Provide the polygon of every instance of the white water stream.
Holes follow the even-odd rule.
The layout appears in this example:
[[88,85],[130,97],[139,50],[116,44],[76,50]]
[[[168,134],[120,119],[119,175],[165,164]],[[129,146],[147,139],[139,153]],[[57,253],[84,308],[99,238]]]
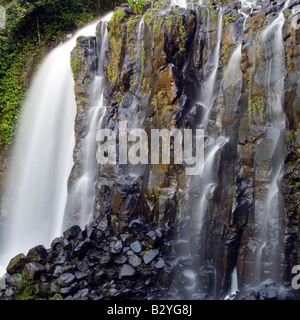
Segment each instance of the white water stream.
[[61,234],[67,195],[67,182],[73,163],[74,133],[74,121],[76,113],[76,107],[74,91],[74,82],[70,66],[70,53],[75,46],[77,37],[82,35],[89,36],[95,35],[97,20],[77,32],[72,38],[51,51],[42,64],[34,79],[23,107],[9,168],[1,209],[2,219],[0,263],[0,274],[4,273],[10,258],[22,252],[26,254],[29,249],[38,244],[49,246],[52,239]]

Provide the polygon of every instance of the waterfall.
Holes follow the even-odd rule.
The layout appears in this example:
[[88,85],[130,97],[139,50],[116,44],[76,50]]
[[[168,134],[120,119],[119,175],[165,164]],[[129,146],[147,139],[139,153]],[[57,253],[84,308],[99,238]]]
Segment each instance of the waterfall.
[[[200,197],[195,209],[197,211],[193,214],[192,221],[193,228],[200,234],[202,229],[208,202],[208,200],[216,185],[213,180],[212,171],[215,157],[220,148],[226,143],[227,139],[221,136],[219,137],[209,137],[206,142],[204,170],[202,175],[198,178],[195,179],[196,188],[200,193]],[[210,50],[210,41],[208,36],[208,47],[209,51],[208,55],[209,59],[204,68],[204,79],[201,85],[201,92],[198,104],[200,106],[204,109],[204,115],[199,127],[207,129],[209,123],[208,118],[210,111],[216,98],[216,79],[220,56],[220,48],[222,37],[222,18],[223,14],[222,9],[218,12],[217,35],[216,45],[212,53]]]
[[187,0],[171,0],[171,6],[177,6],[185,8],[187,7]]
[[14,145],[6,183],[5,193],[2,200],[3,205],[1,209],[2,219],[0,264],[2,273],[10,258],[21,252],[26,254],[29,249],[38,244],[49,246],[52,239],[61,234],[67,195],[67,182],[73,163],[74,133],[74,122],[76,111],[76,106],[74,92],[74,82],[70,66],[70,53],[74,47],[78,36],[95,34],[96,21],[77,32],[71,39],[55,48],[45,59],[36,75],[30,88],[28,96],[24,104]]
[[[209,277],[213,286],[212,290],[215,295],[216,280],[217,273],[212,261],[205,261],[205,224],[207,216],[209,202],[217,186],[215,174],[213,169],[220,149],[228,142],[228,138],[217,133],[207,136],[205,144],[205,155],[204,170],[202,174],[191,179],[190,184],[190,199],[192,208],[190,225],[191,230],[189,235],[183,234],[183,238],[177,242],[183,241],[190,242],[190,253],[186,252],[184,254],[189,255],[194,262],[194,271],[197,282],[193,287],[189,287],[188,296],[194,299],[201,299],[203,292],[201,282],[201,278]],[[212,41],[210,31],[212,22],[209,10],[207,10],[207,15],[206,34],[206,40],[205,44],[207,52],[207,59],[206,63],[203,67],[202,74],[200,77],[199,86],[200,93],[197,104],[198,109],[202,111],[202,116],[197,125],[197,127],[205,130],[207,135],[212,123],[210,111],[212,110],[219,91],[217,84],[217,77],[219,65],[222,36],[223,9],[219,8],[216,26],[215,46],[211,46]],[[183,270],[183,276],[187,273],[191,275],[191,269]],[[201,35],[196,34],[196,41],[201,41]]]
[[287,0],[278,14],[278,16],[262,33],[260,41],[266,63],[265,78],[266,105],[265,118],[267,129],[262,145],[269,153],[271,158],[270,169],[266,169],[262,168],[261,170],[268,170],[268,174],[269,182],[266,187],[267,190],[264,199],[259,201],[256,205],[256,217],[258,226],[257,235],[257,248],[255,253],[254,270],[254,282],[259,283],[270,278],[274,281],[280,281],[279,269],[280,267],[280,246],[279,242],[280,222],[280,214],[282,210],[280,203],[280,193],[279,186],[282,176],[281,170],[285,159],[285,115],[283,111],[284,81],[286,74],[284,58],[282,54],[284,48],[283,43],[282,30],[285,20],[283,11],[289,6],[290,0]]
[[97,175],[97,164],[96,157],[97,145],[96,136],[97,132],[101,126],[102,120],[105,114],[106,108],[104,101],[104,68],[103,63],[106,50],[108,46],[108,34],[107,25],[111,18],[113,13],[110,13],[102,18],[99,24],[99,29],[97,33],[98,41],[97,43],[99,60],[97,74],[95,77],[92,87],[91,94],[91,101],[92,105],[89,110],[86,122],[85,136],[82,139],[80,143],[81,155],[81,165],[82,173],[80,177],[76,182],[70,191],[65,216],[65,220],[64,224],[68,227],[72,225],[77,224],[83,227],[88,223],[93,216],[96,193]]
[[226,296],[224,300],[233,300],[235,296],[238,292],[238,280],[237,271],[237,267],[235,267],[231,275],[231,282],[230,293]]

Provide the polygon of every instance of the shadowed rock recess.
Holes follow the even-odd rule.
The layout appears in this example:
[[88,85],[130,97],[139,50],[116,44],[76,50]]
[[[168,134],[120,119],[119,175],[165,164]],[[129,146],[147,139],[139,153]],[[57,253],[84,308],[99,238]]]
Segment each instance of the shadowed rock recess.
[[[142,15],[134,15],[127,5],[116,8],[108,27],[108,47],[105,51],[104,61],[99,61],[102,32],[101,23],[97,28],[97,37],[80,37],[71,55],[72,61],[81,61],[80,70],[74,71],[77,112],[75,131],[74,165],[69,181],[68,216],[65,220],[65,231],[62,236],[53,240],[50,249],[38,246],[12,259],[1,285],[0,299],[64,299],[68,300],[109,299],[248,299],[256,300],[299,299],[299,293],[291,287],[293,265],[300,264],[299,216],[300,212],[300,97],[299,93],[300,65],[300,1],[255,1],[251,4],[245,1],[203,1],[202,5],[188,4],[187,8],[171,7],[162,2],[146,6]],[[78,209],[71,191],[82,174],[81,142],[87,134],[88,112],[93,103],[91,98],[101,62],[105,77],[103,116],[101,126],[118,132],[121,119],[128,121],[128,129],[141,128],[150,134],[150,129],[203,128],[205,133],[205,167],[201,176],[187,176],[183,165],[173,164],[117,165],[96,165],[94,180],[93,217],[83,230],[78,226]]]

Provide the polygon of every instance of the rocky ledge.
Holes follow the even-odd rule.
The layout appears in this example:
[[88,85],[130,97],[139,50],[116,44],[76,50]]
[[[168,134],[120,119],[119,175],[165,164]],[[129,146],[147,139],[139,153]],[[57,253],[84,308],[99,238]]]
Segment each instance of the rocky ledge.
[[139,299],[162,296],[165,289],[170,283],[173,266],[163,258],[170,247],[165,235],[151,223],[146,223],[139,219],[135,219],[130,222],[128,232],[116,237],[106,218],[100,217],[82,229],[78,226],[74,226],[64,232],[62,237],[54,239],[49,250],[41,245],[32,248],[26,256],[22,253],[11,259],[7,269],[7,273],[2,281],[0,296],[0,300],[34,300],[38,299],[61,300]]

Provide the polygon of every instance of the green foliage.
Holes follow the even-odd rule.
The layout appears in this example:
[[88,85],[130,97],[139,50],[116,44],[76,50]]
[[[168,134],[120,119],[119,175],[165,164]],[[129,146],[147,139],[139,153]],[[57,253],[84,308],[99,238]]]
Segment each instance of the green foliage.
[[122,37],[122,23],[126,16],[126,12],[122,10],[118,9],[114,11],[113,16],[110,21],[109,26],[109,39],[111,50],[111,55],[108,66],[107,71],[108,79],[113,86],[116,82],[118,77],[118,73],[121,55],[123,38]]
[[121,24],[126,16],[126,12],[120,9],[116,9],[118,10],[115,10],[113,15],[111,19],[109,24],[110,34],[111,36],[118,37],[122,36],[122,28]]
[[144,6],[146,5],[146,1],[144,0],[128,0],[128,4],[129,2],[130,7],[134,12],[135,13],[140,15],[141,14],[142,14]]
[[139,22],[139,19],[135,19],[137,18],[133,16],[130,16],[126,24],[126,47],[127,47],[130,59],[133,61],[135,60],[135,53],[134,46],[129,44],[131,39],[135,39],[135,36],[136,28]]
[[292,141],[294,134],[293,135],[293,130],[286,130],[285,135],[286,144],[288,144]]
[[258,44],[256,47],[254,56],[251,69],[249,74],[248,83],[248,94],[249,92],[248,99],[248,103],[249,123],[251,126],[253,119],[254,116],[259,115],[261,123],[262,122],[264,121],[265,104],[265,100],[263,96],[257,98],[257,96],[254,102],[253,99],[253,81],[256,70],[257,58],[260,52],[260,47]]
[[171,7],[171,12],[176,15],[180,14],[179,13],[179,8],[177,7]]
[[12,0],[8,1],[0,0],[0,4],[4,6],[6,10],[6,30],[0,29],[0,145],[6,148],[10,145],[13,139],[15,128],[19,115],[20,107],[26,95],[26,92],[36,68],[50,48],[56,45],[62,40],[64,36],[90,21],[93,17],[98,16],[102,12],[112,8],[122,2],[118,0],[19,0]]
[[183,21],[183,16],[179,21],[179,34],[180,38],[179,45],[179,51],[180,53],[184,53],[186,50],[185,46],[186,32],[185,27]]
[[82,63],[81,57],[78,51],[78,47],[75,51],[75,54],[72,54],[71,57],[71,67],[74,78],[77,78],[79,75],[81,71],[83,66],[83,61]]
[[222,47],[222,54],[223,52],[221,60],[224,65],[226,65],[229,60],[231,52],[231,46],[229,44],[225,43]]
[[166,9],[166,1],[158,1],[154,2],[154,8],[159,9]]
[[153,30],[154,20],[154,10],[148,9],[144,15],[144,21],[146,25],[147,23],[148,28],[151,30]]
[[154,37],[156,37],[161,33],[163,24],[164,22],[164,17],[161,17],[157,16],[157,18],[156,16],[154,20],[153,31]]
[[233,14],[230,12],[226,14],[223,18],[222,22],[223,28],[227,25],[233,23],[235,23],[239,17],[238,16]]
[[174,26],[174,21],[175,23],[176,17],[174,16],[168,16],[166,19],[166,24],[167,32],[170,34],[171,33]]
[[54,296],[49,298],[49,300],[63,300],[62,294],[61,296],[59,293],[55,293]]
[[217,10],[213,7],[211,8],[210,9],[210,16],[211,22],[217,22],[218,18],[218,11],[215,11]]
[[168,201],[168,196],[166,195],[159,195],[159,199],[164,199],[162,200]]
[[299,189],[300,187],[300,181],[296,181],[295,183],[295,187]]
[[19,282],[18,288],[15,293],[15,300],[33,300],[37,299],[37,297],[34,293],[34,282],[35,281],[26,279],[26,276],[23,271],[20,275],[19,273],[20,280],[20,284]]

